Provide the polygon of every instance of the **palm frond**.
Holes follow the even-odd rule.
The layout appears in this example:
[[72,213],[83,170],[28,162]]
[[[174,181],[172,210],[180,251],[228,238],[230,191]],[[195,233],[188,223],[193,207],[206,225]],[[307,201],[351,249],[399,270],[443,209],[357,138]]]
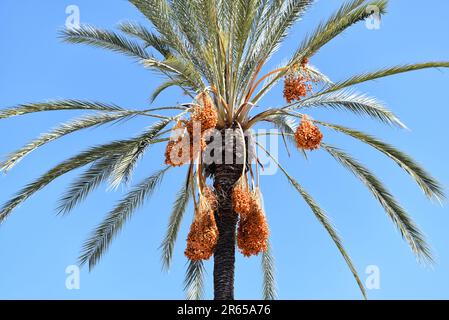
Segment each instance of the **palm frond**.
[[140,12],[147,17],[172,50],[176,52],[186,59],[193,58],[193,56],[189,54],[189,51],[184,40],[180,35],[179,28],[177,20],[173,18],[173,11],[168,1],[166,0],[129,0]]
[[28,143],[23,147],[7,156],[5,161],[0,163],[0,171],[7,172],[26,156],[38,148],[50,142],[83,129],[100,126],[111,122],[120,120],[138,114],[134,111],[125,111],[121,112],[108,113],[102,112],[97,114],[85,116],[63,124],[50,132],[44,134]]
[[204,280],[205,270],[204,265],[202,260],[195,261],[189,260],[184,283],[185,287],[186,296],[187,300],[202,300],[204,293]]
[[119,29],[123,32],[131,36],[136,37],[145,42],[145,47],[151,47],[155,49],[166,58],[171,54],[170,48],[164,40],[164,39],[157,35],[151,32],[141,24],[137,24],[129,22],[124,22],[119,25]]
[[267,13],[265,17],[266,23],[265,27],[258,42],[255,46],[257,49],[254,55],[265,60],[270,56],[286,36],[290,28],[302,15],[313,2],[315,0],[289,0],[285,1],[272,1],[272,8]]
[[65,29],[61,31],[61,37],[65,42],[77,44],[85,44],[110,50],[118,53],[122,53],[128,56],[135,58],[140,61],[141,60],[150,59],[151,57],[142,46],[138,43],[128,39],[125,37],[114,32],[97,28],[89,25],[85,25],[78,28]]
[[366,185],[373,195],[380,203],[399,230],[402,236],[408,243],[418,260],[432,263],[433,261],[431,250],[426,241],[424,236],[413,221],[391,194],[375,176],[366,168],[363,165],[341,150],[327,144],[322,144],[323,148],[336,160],[349,170]]
[[326,214],[318,205],[314,200],[301,186],[293,177],[291,177],[281,164],[263,147],[259,143],[258,145],[277,165],[287,178],[292,185],[300,194],[305,201],[311,209],[313,213],[329,234],[332,239],[345,260],[355,279],[365,299],[366,299],[366,292],[355,267],[354,266],[350,257],[347,253],[344,247],[341,239],[337,232],[334,228],[332,224]]
[[0,211],[0,224],[3,223],[13,210],[20,204],[26,200],[35,193],[43,188],[59,177],[71,171],[84,166],[97,160],[111,153],[115,153],[121,150],[125,150],[129,145],[129,141],[115,141],[111,143],[91,148],[61,163],[47,172],[39,178],[25,187],[20,191],[14,197],[4,204]]
[[276,51],[280,44],[287,34],[290,28],[302,15],[313,2],[313,0],[288,0],[286,1],[272,1],[270,7],[266,11],[262,19],[262,22],[257,31],[258,35],[247,54],[246,58],[242,62],[241,71],[242,69],[242,82],[243,86],[248,85],[251,77],[258,67],[264,65],[271,56]]
[[57,210],[58,214],[66,215],[70,212],[94,190],[102,183],[106,181],[110,175],[117,162],[121,157],[122,152],[107,156],[93,163],[91,167],[88,169],[73,182],[61,198],[59,202]]
[[111,188],[116,188],[123,182],[128,183],[130,179],[135,166],[140,158],[151,144],[152,140],[173,120],[169,119],[167,120],[163,120],[156,123],[149,128],[142,134],[136,138],[136,143],[127,150],[116,163],[116,165],[113,169],[110,175],[109,183]]
[[[140,145],[140,141],[141,136],[138,137],[130,140],[129,139],[127,144],[122,148],[117,149],[116,152],[112,150],[102,158],[94,162],[89,169],[88,169],[73,182],[61,198],[58,205],[57,212],[64,215],[69,213],[93,191],[102,183],[107,181],[111,176],[113,170],[117,167],[123,156],[131,150],[135,150],[136,146]],[[169,138],[164,139],[154,139],[149,142],[152,144],[162,142],[166,142]]]
[[161,181],[165,173],[170,167],[166,167],[144,180],[130,191],[117,205],[108,215],[105,219],[94,231],[89,239],[84,243],[82,253],[80,256],[79,260],[80,266],[88,263],[90,271],[97,264],[109,246],[112,240],[122,228],[125,223],[139,207],[143,205],[146,199],[151,196],[154,191]]
[[[288,65],[293,66],[310,57],[316,53],[319,49],[343,32],[348,28],[353,25],[367,18],[373,14],[367,9],[371,6],[375,6],[378,8],[381,15],[385,13],[388,0],[376,0],[365,3],[365,0],[352,0],[352,1],[344,3],[337,12],[324,23],[320,24],[312,34],[305,39],[293,55]],[[252,101],[257,103],[270,87],[271,88],[273,83],[279,80],[286,72],[280,72],[269,84],[265,85]]]
[[57,100],[46,102],[40,103],[36,103],[22,104],[15,107],[0,110],[0,119],[29,114],[32,113],[47,111],[76,110],[94,110],[98,111],[119,112],[130,112],[131,110],[124,109],[120,107],[115,105],[96,102],[76,100],[72,100]]
[[390,67],[386,68],[376,71],[353,76],[346,80],[337,83],[331,86],[319,94],[324,94],[336,91],[358,84],[377,79],[394,75],[402,73],[425,69],[430,68],[449,68],[449,62],[428,62],[424,63],[410,64],[405,65]]
[[320,121],[317,121],[317,123],[350,136],[367,144],[381,152],[387,156],[395,162],[413,178],[425,194],[429,199],[434,198],[438,200],[441,200],[445,198],[445,194],[444,189],[438,181],[434,178],[421,166],[417,163],[408,155],[391,145],[365,133],[349,128]]
[[351,0],[353,1],[343,3],[339,10],[328,20],[324,23],[320,24],[314,32],[308,37],[304,41],[295,53],[292,59],[292,63],[297,63],[301,61],[305,58],[313,55],[322,47],[351,26],[367,18],[373,14],[366,9],[370,6],[375,6],[378,8],[381,15],[385,13],[388,1],[386,0],[381,0],[371,1],[367,3],[363,0]]
[[181,81],[177,80],[167,80],[157,87],[153,92],[150,98],[150,102],[153,103],[160,94],[167,89],[171,87],[176,86],[184,87],[185,85],[186,84]]
[[271,252],[271,246],[268,241],[268,246],[266,251],[264,251],[262,255],[261,264],[263,272],[263,299],[268,300],[274,300],[277,298],[276,287],[275,275],[274,258]]
[[338,92],[330,93],[325,95],[313,96],[300,102],[293,106],[288,107],[287,110],[291,109],[319,107],[331,108],[337,110],[347,110],[359,115],[366,115],[389,125],[395,125],[401,128],[407,128],[393,112],[385,107],[382,103],[371,97],[351,91],[340,91]]
[[169,222],[167,230],[166,235],[161,245],[162,252],[162,256],[163,268],[167,271],[170,267],[174,248],[178,234],[180,226],[186,210],[191,195],[190,188],[190,171],[187,176],[186,182],[179,191],[173,206],[173,209],[169,219]]

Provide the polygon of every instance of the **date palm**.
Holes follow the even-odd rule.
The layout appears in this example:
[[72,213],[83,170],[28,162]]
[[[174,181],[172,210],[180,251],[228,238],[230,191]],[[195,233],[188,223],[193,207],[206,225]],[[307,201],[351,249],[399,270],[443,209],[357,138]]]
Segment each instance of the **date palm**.
[[[129,181],[140,158],[155,144],[170,142],[171,128],[187,123],[184,118],[207,109],[200,97],[207,97],[217,117],[212,125],[222,133],[231,128],[236,130],[244,147],[244,163],[202,163],[201,154],[186,165],[186,179],[176,197],[165,237],[161,245],[164,267],[169,268],[180,225],[189,202],[193,199],[195,206],[203,195],[206,178],[212,178],[214,189],[209,187],[217,201],[214,214],[218,235],[213,247],[214,265],[214,299],[233,299],[236,234],[239,218],[233,202],[234,187],[242,181],[258,181],[259,161],[250,162],[250,138],[241,139],[258,123],[276,127],[286,147],[289,141],[299,146],[300,152],[307,156],[307,149],[321,148],[362,181],[380,203],[418,259],[432,262],[432,253],[424,237],[414,222],[383,184],[372,172],[346,152],[321,140],[312,148],[305,147],[299,142],[303,128],[319,133],[319,127],[324,127],[366,143],[394,161],[415,181],[429,199],[444,199],[444,193],[439,183],[411,158],[388,143],[358,130],[309,118],[302,111],[325,108],[351,112],[378,120],[383,124],[405,128],[400,120],[377,100],[352,90],[355,85],[388,76],[426,68],[449,67],[449,62],[429,62],[396,66],[352,76],[341,81],[333,82],[308,62],[323,46],[355,24],[371,17],[373,7],[378,8],[380,16],[386,12],[387,0],[353,0],[345,2],[340,8],[301,42],[285,63],[273,71],[262,73],[273,54],[282,43],[291,28],[313,4],[314,0],[129,0],[150,21],[152,28],[132,23],[122,23],[117,32],[86,26],[62,31],[61,36],[66,42],[91,45],[124,54],[134,59],[144,67],[163,76],[165,80],[152,94],[153,101],[168,87],[180,87],[185,95],[186,103],[143,109],[127,109],[119,106],[90,101],[64,100],[26,104],[0,110],[0,119],[47,111],[80,110],[95,112],[68,122],[28,143],[23,148],[10,154],[1,164],[1,170],[7,172],[27,155],[45,144],[80,130],[116,122],[133,117],[151,117],[156,119],[154,124],[135,137],[92,147],[64,161],[22,189],[0,209],[0,222],[4,222],[16,207],[57,178],[78,168],[87,167],[62,196],[58,208],[59,214],[68,214],[96,188],[104,182],[116,187]],[[167,165],[133,187],[94,231],[83,247],[79,262],[93,268],[104,254],[114,238],[134,212],[151,196],[171,166]],[[365,291],[356,270],[337,233],[325,213],[309,194],[263,146],[258,145],[258,151],[271,157],[329,234],[345,260],[364,297]],[[188,299],[202,298],[204,269],[202,259],[190,259],[185,282]],[[276,296],[272,258],[268,241],[262,245],[262,268],[264,275],[264,298],[273,300]],[[263,106],[261,99],[284,79],[285,95],[289,103],[281,107]],[[258,182],[247,187],[254,191],[259,189]],[[233,159],[237,158],[238,149],[232,146]],[[315,92],[311,91],[307,82],[314,83]]]

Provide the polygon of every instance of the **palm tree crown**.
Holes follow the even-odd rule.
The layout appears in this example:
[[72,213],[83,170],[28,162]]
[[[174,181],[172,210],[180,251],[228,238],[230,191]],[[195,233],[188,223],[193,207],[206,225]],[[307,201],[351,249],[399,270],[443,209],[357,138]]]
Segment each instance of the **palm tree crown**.
[[[342,149],[326,143],[320,127],[342,133],[365,143],[386,155],[410,175],[429,199],[443,200],[444,193],[439,183],[409,156],[389,144],[363,132],[343,126],[313,119],[304,113],[306,109],[325,108],[347,111],[375,119],[386,125],[406,128],[396,115],[375,99],[351,90],[354,85],[396,74],[427,68],[449,67],[449,62],[429,62],[396,66],[353,76],[337,82],[332,81],[311,64],[314,55],[324,46],[351,26],[368,18],[374,13],[368,8],[377,7],[381,15],[386,12],[387,0],[352,0],[344,2],[338,10],[304,39],[283,65],[263,75],[262,70],[293,27],[315,1],[309,0],[128,0],[151,22],[151,29],[136,23],[121,23],[118,33],[86,25],[61,31],[61,38],[68,43],[86,44],[127,55],[146,68],[162,75],[165,80],[153,91],[152,102],[169,87],[181,87],[187,101],[176,105],[134,110],[92,101],[64,100],[27,104],[0,110],[0,119],[46,111],[81,110],[95,112],[65,123],[33,140],[8,156],[0,165],[0,170],[7,172],[27,155],[45,144],[77,131],[140,116],[156,119],[154,124],[135,137],[92,147],[64,161],[22,189],[0,209],[0,222],[4,222],[17,206],[59,177],[73,170],[88,166],[61,197],[58,208],[59,214],[68,214],[96,188],[104,182],[115,188],[129,182],[138,161],[153,144],[167,143],[165,166],[133,187],[94,231],[83,247],[79,262],[94,268],[124,224],[154,191],[170,167],[186,165],[186,177],[174,203],[162,249],[164,267],[169,269],[175,243],[184,213],[190,200],[194,201],[195,217],[188,237],[186,255],[189,259],[185,282],[188,299],[202,298],[204,272],[203,261],[215,254],[216,266],[221,261],[219,249],[226,244],[220,240],[225,234],[225,213],[231,200],[234,223],[228,243],[237,234],[237,245],[245,256],[261,254],[264,277],[264,299],[276,298],[273,264],[268,238],[269,232],[262,204],[258,175],[261,167],[257,157],[258,152],[266,153],[278,166],[329,234],[352,272],[364,296],[365,291],[357,272],[338,235],[325,213],[306,190],[294,179],[270,152],[257,142],[251,129],[257,124],[266,123],[275,127],[285,143],[291,142],[304,154],[320,148],[328,153],[364,183],[384,209],[419,260],[432,262],[431,251],[423,235],[410,217],[378,178],[362,164]],[[225,138],[225,129],[234,129],[237,143],[230,148],[233,158],[241,158],[242,162],[226,169],[216,162],[204,162],[205,151],[217,137],[210,134],[213,129]],[[283,80],[285,103],[283,107],[264,106],[261,99]],[[199,139],[195,142],[195,124],[199,124]],[[230,184],[224,179],[235,173],[235,178]],[[207,185],[207,178],[214,179],[214,188]],[[233,281],[233,275],[224,282]]]

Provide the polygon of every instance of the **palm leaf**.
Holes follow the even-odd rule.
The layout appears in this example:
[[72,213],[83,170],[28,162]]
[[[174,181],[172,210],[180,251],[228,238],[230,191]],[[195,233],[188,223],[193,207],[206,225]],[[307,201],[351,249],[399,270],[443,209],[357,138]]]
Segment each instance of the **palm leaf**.
[[259,144],[258,144],[260,148],[264,150],[267,154],[278,166],[281,170],[286,176],[289,181],[293,186],[300,194],[311,209],[313,213],[329,234],[345,260],[355,279],[365,299],[366,299],[366,292],[355,267],[354,266],[350,257],[347,253],[344,247],[341,239],[326,214],[318,205],[314,200],[301,186],[294,178],[290,176],[280,163],[264,148]]
[[163,268],[167,270],[170,268],[174,248],[178,234],[180,226],[188,204],[191,195],[190,188],[190,171],[187,176],[187,180],[178,193],[176,199],[174,203],[172,212],[170,216],[167,230],[166,235],[161,245],[162,253]]
[[157,87],[153,92],[150,99],[150,102],[153,103],[160,94],[167,89],[174,86],[178,86],[182,87],[186,84],[179,80],[167,80]]
[[139,24],[129,23],[131,22],[126,22],[119,25],[119,29],[123,32],[127,34],[138,38],[144,42],[146,47],[151,47],[155,49],[166,58],[171,54],[170,49],[166,42],[162,38],[151,32],[143,26]]
[[68,43],[81,44],[85,44],[110,50],[118,53],[122,53],[128,56],[135,58],[140,61],[141,60],[150,59],[151,57],[140,44],[114,32],[97,28],[89,25],[84,25],[83,27],[67,29],[61,31],[61,38]]
[[[118,165],[122,158],[124,153],[126,154],[128,149],[135,150],[135,146],[140,144],[139,136],[133,140],[129,141],[126,147],[118,149],[116,153],[110,152],[102,158],[94,162],[90,168],[88,169],[72,183],[68,189],[61,198],[57,210],[59,214],[68,214],[93,191],[102,183],[107,181],[110,177],[113,171]],[[169,137],[165,139],[155,139],[151,140],[151,144],[168,141]]]
[[122,228],[124,224],[132,215],[136,210],[144,204],[145,200],[149,198],[160,183],[165,173],[170,167],[166,167],[165,169],[158,171],[144,180],[130,191],[117,205],[108,215],[105,219],[94,231],[89,239],[84,243],[82,253],[80,256],[79,261],[80,265],[89,264],[90,271],[98,262],[108,248],[113,239]]
[[39,178],[25,187],[20,191],[14,197],[4,204],[0,211],[0,224],[4,222],[11,212],[20,204],[26,200],[35,193],[43,188],[59,177],[71,171],[84,166],[106,156],[106,155],[122,151],[129,147],[129,141],[115,141],[111,143],[91,148],[61,163],[47,172]]
[[393,146],[365,133],[352,129],[337,125],[331,124],[326,122],[316,121],[317,123],[348,135],[365,143],[383,153],[395,162],[411,176],[416,182],[428,198],[434,198],[438,200],[441,200],[445,198],[445,194],[444,189],[438,181],[434,178],[422,167],[406,154]]
[[433,262],[432,254],[423,234],[420,231],[413,221],[405,211],[378,179],[366,168],[356,160],[352,158],[346,153],[341,150],[327,144],[322,144],[323,148],[336,160],[349,170],[367,186],[374,196],[384,208],[386,212],[398,228],[402,236],[408,243],[412,250],[420,261],[429,262]]
[[377,71],[362,74],[353,76],[346,80],[337,83],[331,86],[321,93],[319,94],[324,94],[336,91],[358,84],[377,79],[394,75],[407,72],[430,68],[449,68],[449,62],[425,62],[427,63],[410,64],[404,65],[385,68]]
[[98,114],[85,116],[82,117],[61,125],[50,132],[44,134],[33,140],[23,147],[7,156],[6,160],[0,164],[0,171],[4,171],[7,172],[26,156],[38,148],[50,142],[77,131],[88,128],[95,127],[132,116],[138,113],[134,111],[122,111],[124,112],[106,113],[103,112]]
[[268,241],[268,246],[266,251],[264,251],[262,255],[261,264],[263,272],[263,298],[266,300],[275,300],[277,296],[276,290],[275,271],[274,262],[274,258],[271,253],[271,246]]
[[297,63],[301,61],[305,58],[313,55],[322,47],[351,26],[370,17],[372,13],[366,9],[370,6],[376,6],[382,16],[385,12],[388,1],[386,0],[378,0],[365,3],[365,0],[351,0],[353,1],[343,3],[339,10],[328,20],[324,23],[320,24],[314,32],[308,37],[304,41],[295,53],[292,59],[292,63]]
[[361,94],[350,91],[341,91],[323,95],[313,96],[300,102],[294,106],[287,107],[287,111],[289,109],[307,108],[320,107],[331,108],[337,110],[347,110],[359,115],[366,115],[389,125],[395,125],[402,128],[406,128],[406,127],[393,112],[389,110],[374,98]]
[[189,300],[202,300],[204,293],[204,280],[205,270],[204,265],[202,260],[195,261],[189,260],[184,283],[185,285],[186,298]]
[[117,162],[121,157],[121,151],[120,153],[111,155],[103,158],[97,161],[70,185],[69,189],[64,194],[59,201],[59,204],[57,210],[58,214],[67,214],[71,211],[81,202],[94,190],[102,183],[106,181],[110,175]]
[[0,111],[0,119],[29,114],[32,113],[47,111],[74,110],[95,110],[99,111],[120,112],[129,112],[132,110],[127,110],[122,108],[115,105],[107,104],[96,102],[76,100],[56,100],[52,101],[40,103],[36,103],[22,104],[18,106],[1,110]]
[[135,143],[133,147],[129,148],[121,157],[117,162],[111,173],[109,181],[111,188],[116,188],[123,182],[128,183],[130,179],[135,166],[140,158],[151,144],[153,140],[172,120],[168,119],[156,123],[144,132],[142,135],[137,138],[138,143]]

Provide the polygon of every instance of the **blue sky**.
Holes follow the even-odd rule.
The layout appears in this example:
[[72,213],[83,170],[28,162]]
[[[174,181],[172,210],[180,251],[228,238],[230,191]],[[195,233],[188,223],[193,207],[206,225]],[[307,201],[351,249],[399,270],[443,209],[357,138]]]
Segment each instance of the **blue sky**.
[[[143,209],[138,211],[117,238],[99,265],[90,273],[82,269],[80,290],[67,290],[65,268],[75,263],[83,241],[126,190],[106,193],[106,185],[93,194],[67,218],[55,217],[54,210],[59,196],[80,170],[59,179],[18,208],[0,229],[0,299],[181,299],[186,260],[183,253],[192,212],[190,208],[181,230],[171,271],[167,274],[161,270],[159,246],[165,230],[170,209],[185,169],[177,169],[169,172],[159,190]],[[429,202],[406,174],[380,154],[341,135],[325,131],[325,141],[344,147],[378,174],[426,233],[437,257],[437,264],[431,268],[419,265],[385,213],[359,181],[322,151],[314,152],[306,163],[296,151],[290,159],[285,152],[280,152],[280,160],[332,217],[364,281],[366,266],[377,265],[380,271],[380,289],[367,291],[370,299],[449,299],[449,256],[447,230],[449,219],[447,206]],[[142,108],[148,106],[148,98],[161,79],[125,57],[98,49],[64,44],[57,38],[57,31],[65,25],[67,6],[74,4],[80,8],[81,22],[111,28],[121,21],[144,21],[138,11],[124,0],[24,1],[2,0],[0,4],[0,107],[59,98],[74,98],[116,103],[125,107]],[[282,175],[262,177],[262,186],[276,260],[279,298],[286,299],[360,299],[360,293],[347,267],[327,234]],[[391,65],[432,60],[449,60],[448,19],[449,2],[439,0],[428,0],[425,6],[413,5],[407,0],[393,0],[379,30],[368,30],[364,24],[357,25],[325,47],[312,59],[312,63],[335,80],[344,79],[349,75]],[[444,146],[449,133],[448,124],[449,70],[425,70],[384,79],[358,86],[358,90],[379,98],[398,114],[412,131],[384,127],[370,120],[332,111],[313,111],[313,117],[342,124],[372,133],[396,145],[419,161],[445,185],[449,185],[449,171],[445,168],[449,152]],[[0,176],[0,202],[4,202],[23,186],[62,160],[91,145],[134,135],[150,124],[147,119],[138,119],[121,126],[108,126],[67,137],[47,145],[29,156],[7,175]],[[5,155],[59,123],[77,116],[79,112],[55,112],[7,119],[0,122],[0,155]],[[341,1],[320,0],[296,27],[270,63],[271,68],[294,50],[304,35],[336,8]],[[237,255],[236,298],[261,298],[260,258],[247,259]],[[134,181],[140,180],[162,164],[163,145],[153,149],[140,164]],[[183,99],[178,90],[172,90],[160,97],[155,106],[173,104]],[[281,88],[277,88],[263,100],[263,105],[282,105]],[[207,265],[206,298],[212,298],[212,260]]]

